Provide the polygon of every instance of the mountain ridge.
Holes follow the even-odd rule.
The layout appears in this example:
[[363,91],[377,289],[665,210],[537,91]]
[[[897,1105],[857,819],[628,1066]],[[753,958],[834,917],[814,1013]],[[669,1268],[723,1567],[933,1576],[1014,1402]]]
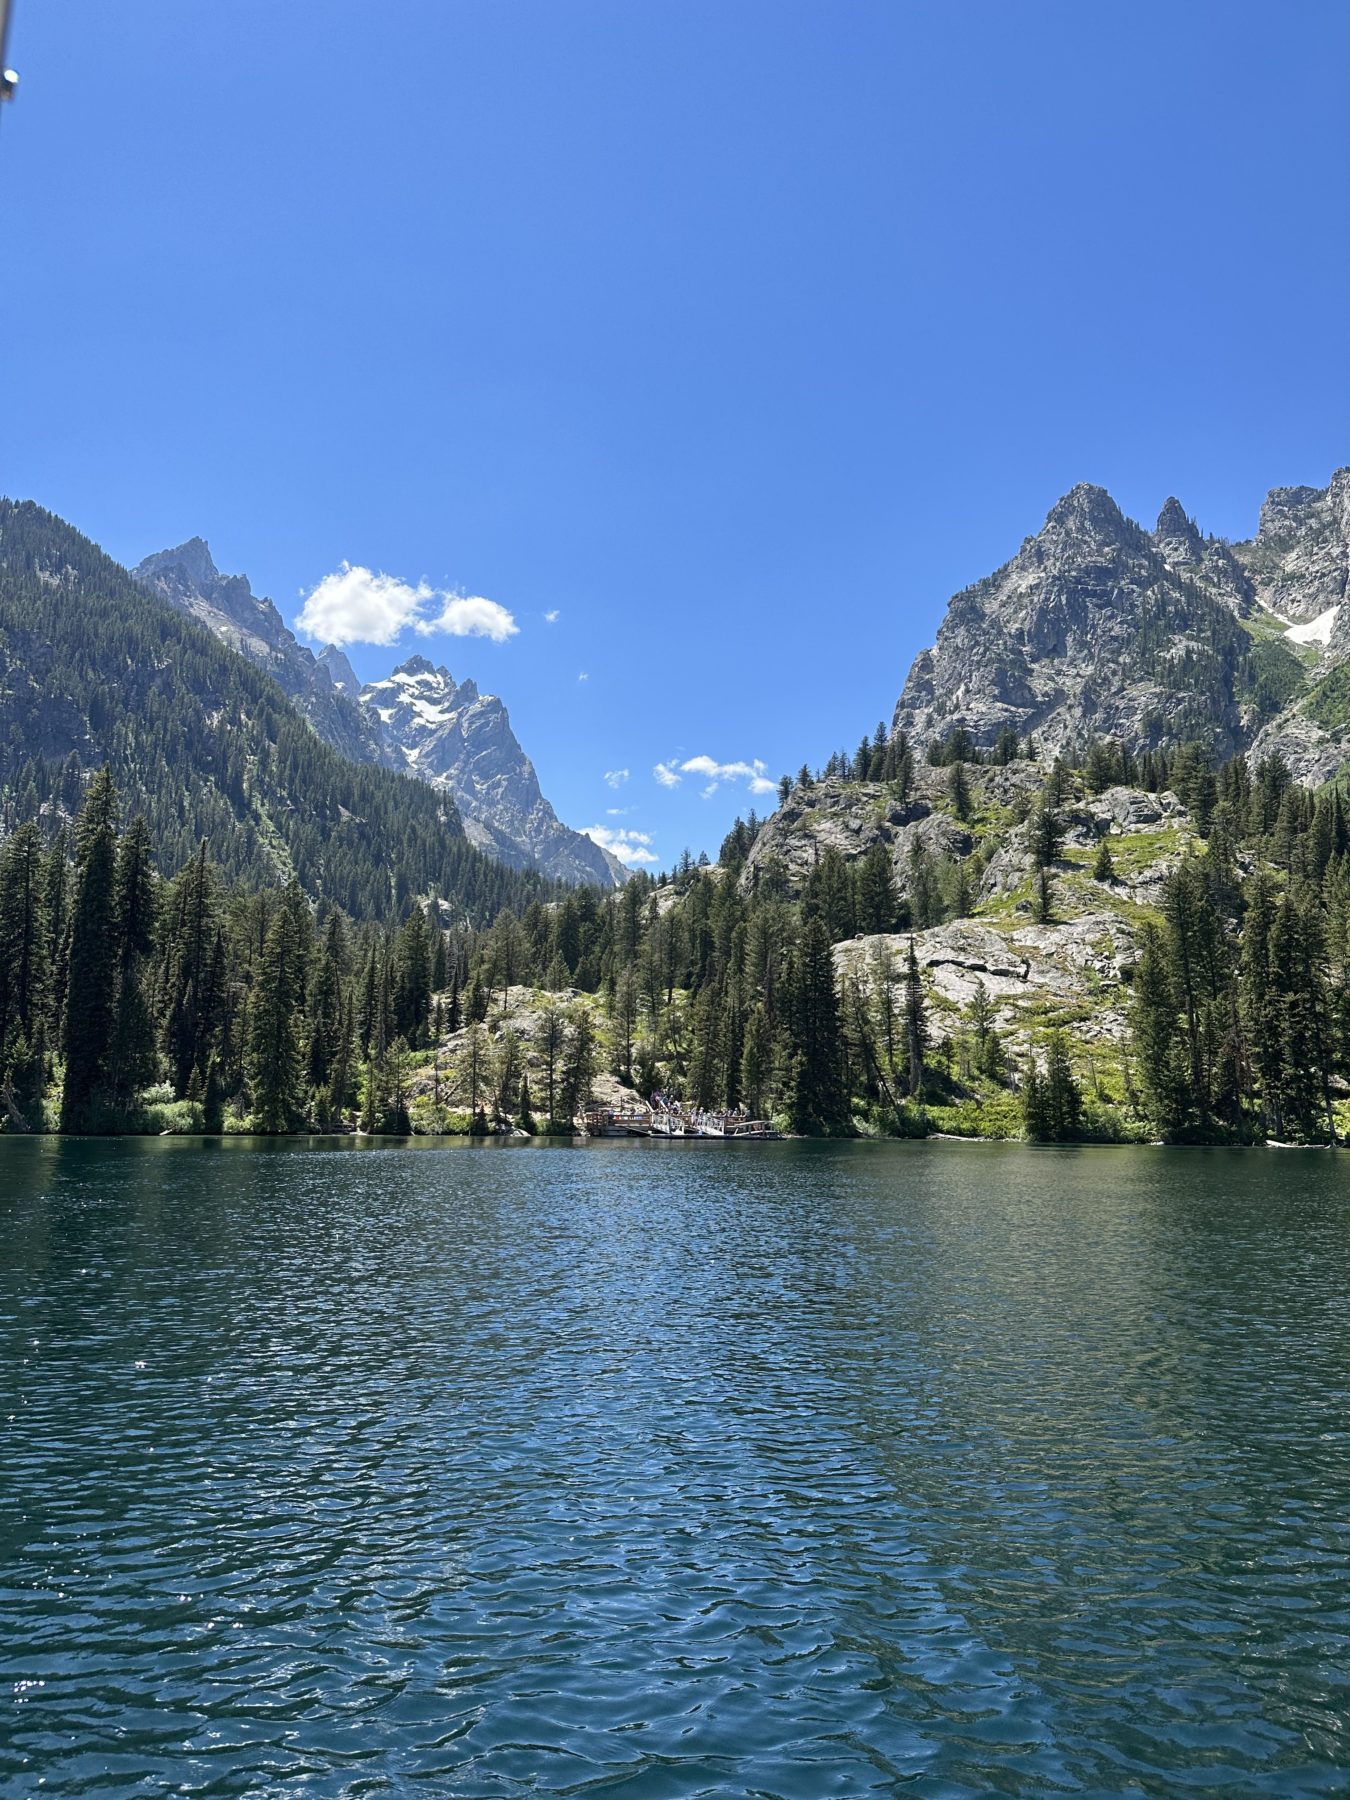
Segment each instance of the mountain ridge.
[[168,874],[185,866],[205,840],[227,879],[262,888],[296,878],[312,900],[338,904],[356,918],[399,919],[412,898],[435,893],[456,917],[491,918],[503,906],[551,896],[549,883],[486,858],[468,841],[452,797],[389,769],[348,759],[316,733],[275,680],[199,621],[147,588],[73,527],[34,503],[0,500],[0,796],[5,820],[46,817],[50,827],[78,811],[88,771],[107,763],[129,813],[144,813]]
[[438,721],[446,729],[431,735],[414,707],[396,703],[381,710],[376,697],[400,671],[378,683],[361,684],[342,649],[330,644],[316,654],[298,641],[270,600],[254,595],[247,576],[221,574],[203,537],[147,556],[132,570],[133,578],[197,620],[276,679],[321,737],[354,761],[400,770],[455,795],[469,839],[513,868],[534,868],[551,879],[613,887],[627,879],[628,871],[610,853],[562,822],[541,791],[533,764],[517,740],[501,697],[481,694],[474,682],[458,683],[443,669],[442,699],[456,692],[455,717]]
[[1300,780],[1323,781],[1350,755],[1350,739],[1329,707],[1314,704],[1318,689],[1350,652],[1350,469],[1341,469],[1324,488],[1271,489],[1253,539],[1232,545],[1203,533],[1174,495],[1166,499],[1152,533],[1126,516],[1104,488],[1081,482],[1053,504],[1043,525],[1001,567],[952,596],[932,646],[914,658],[891,724],[923,749],[961,733],[977,748],[991,750],[1001,733],[1032,734],[1051,752],[1080,753],[1094,737],[1114,738],[1137,752],[1201,738],[1219,755],[1284,748]]

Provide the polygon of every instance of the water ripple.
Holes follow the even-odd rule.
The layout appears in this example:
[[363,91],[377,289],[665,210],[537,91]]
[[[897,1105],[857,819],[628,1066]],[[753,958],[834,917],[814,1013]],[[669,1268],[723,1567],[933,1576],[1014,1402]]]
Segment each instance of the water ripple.
[[0,1216],[9,1253],[0,1274],[0,1795],[307,1795],[603,1795],[608,1800],[1085,1794],[1334,1795],[1348,1783],[1350,1216],[1338,1160],[1215,1153],[1058,1153],[916,1145],[377,1149],[0,1142]]

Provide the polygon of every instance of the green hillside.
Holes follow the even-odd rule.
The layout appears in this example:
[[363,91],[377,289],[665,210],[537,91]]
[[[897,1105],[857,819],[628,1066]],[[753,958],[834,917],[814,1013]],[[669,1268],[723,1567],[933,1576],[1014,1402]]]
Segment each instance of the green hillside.
[[165,875],[186,866],[203,838],[226,880],[260,888],[296,878],[310,899],[331,901],[356,918],[401,919],[410,896],[436,893],[471,921],[552,891],[537,877],[504,869],[469,844],[450,798],[393,772],[353,764],[320,740],[273,681],[198,625],[140,587],[90,540],[35,503],[0,500],[0,799],[6,828],[42,813],[74,816],[92,768],[109,766],[127,814],[144,813]]

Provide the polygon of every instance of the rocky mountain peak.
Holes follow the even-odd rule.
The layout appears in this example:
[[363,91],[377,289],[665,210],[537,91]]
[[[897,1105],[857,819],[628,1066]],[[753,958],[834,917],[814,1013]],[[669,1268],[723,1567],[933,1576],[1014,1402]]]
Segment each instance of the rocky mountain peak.
[[618,862],[588,838],[563,825],[541,791],[534,767],[514,734],[506,708],[496,695],[483,696],[472,678],[458,684],[448,670],[415,653],[382,680],[369,683],[361,690],[361,702],[379,719],[387,742],[394,748],[408,773],[452,793],[471,841],[515,867],[535,866],[564,880],[619,885],[628,874]]
[[219,638],[273,678],[310,722],[320,737],[352,760],[390,765],[380,736],[356,703],[356,680],[344,656],[341,660],[352,687],[333,681],[333,670],[298,642],[271,601],[254,595],[246,576],[223,575],[217,568],[204,538],[194,537],[179,546],[147,556],[132,573],[138,583],[209,628]]
[[326,669],[333,686],[353,698],[359,694],[361,683],[344,652],[337,645],[329,644],[320,651],[316,659],[319,665]]
[[1239,676],[1247,641],[1234,617],[1249,605],[1249,583],[1224,546],[1205,547],[1176,502],[1164,508],[1164,523],[1181,522],[1185,535],[1159,542],[1126,517],[1104,488],[1084,482],[1054,504],[1042,529],[1002,568],[953,597],[933,648],[916,658],[896,710],[895,725],[923,746],[963,728],[978,745],[991,746],[1004,729],[1035,734],[1043,749],[1072,751],[1094,736],[1119,738],[1139,748],[1206,734],[1227,750],[1236,744],[1240,730]]
[[199,536],[193,536],[182,544],[147,557],[134,572],[136,579],[147,585],[151,578],[179,570],[189,584],[203,590],[213,587],[221,578],[205,539]]
[[426,657],[416,652],[397,666],[393,672],[393,676],[441,676],[453,686],[453,678],[443,666],[439,668]]
[[1198,547],[1203,541],[1198,528],[1175,496],[1169,496],[1159,513],[1154,535],[1157,540],[1175,540],[1188,541]]
[[1124,537],[1131,531],[1130,525],[1107,490],[1094,484],[1081,483],[1076,485],[1051,508],[1040,535],[1042,539],[1057,537],[1111,539]]

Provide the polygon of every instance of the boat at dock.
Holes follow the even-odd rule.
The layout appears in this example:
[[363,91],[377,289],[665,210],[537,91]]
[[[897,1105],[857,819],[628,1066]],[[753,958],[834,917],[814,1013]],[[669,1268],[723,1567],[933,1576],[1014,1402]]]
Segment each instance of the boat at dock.
[[649,1136],[653,1128],[653,1116],[650,1109],[643,1107],[623,1109],[593,1109],[584,1114],[580,1122],[582,1134],[589,1137],[610,1137]]
[[609,1108],[592,1107],[577,1122],[580,1134],[588,1138],[606,1138],[635,1136],[670,1139],[703,1138],[734,1139],[738,1141],[760,1141],[780,1138],[782,1134],[767,1120],[746,1118],[739,1111],[727,1112],[688,1107],[682,1102],[662,1094],[655,1094],[650,1105]]

